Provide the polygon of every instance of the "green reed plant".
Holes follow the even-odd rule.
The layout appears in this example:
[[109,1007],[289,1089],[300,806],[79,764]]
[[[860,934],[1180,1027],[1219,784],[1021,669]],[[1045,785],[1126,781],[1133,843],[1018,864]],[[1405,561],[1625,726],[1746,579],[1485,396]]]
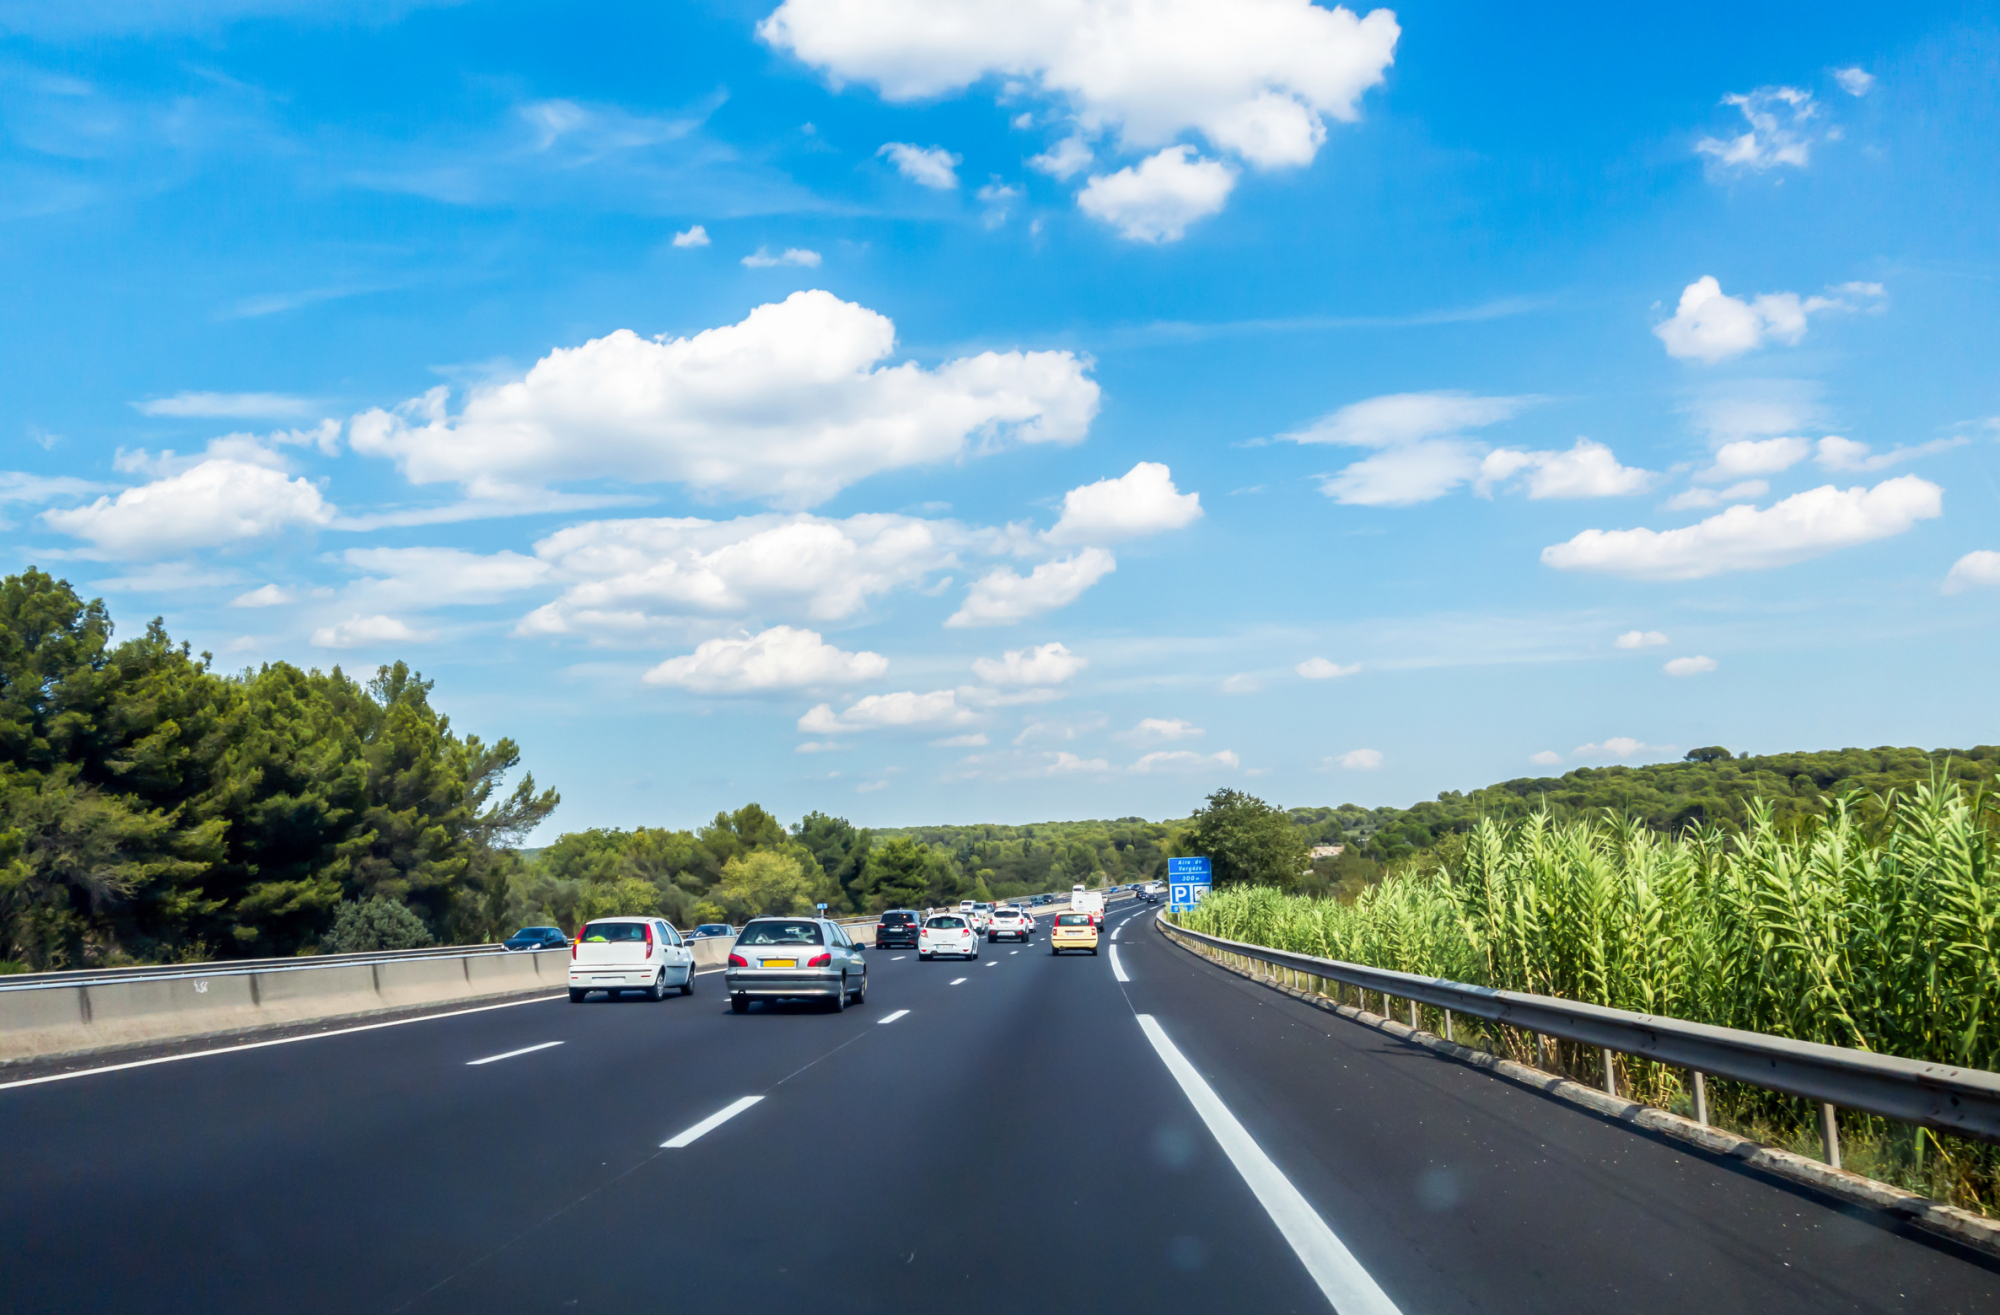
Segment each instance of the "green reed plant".
[[[1558,822],[1546,815],[1478,824],[1453,861],[1398,873],[1349,902],[1293,897],[1269,888],[1224,888],[1182,920],[1211,934],[1345,961],[1978,1069],[2000,1070],[2000,877],[1993,796],[1943,780],[1879,800],[1849,797],[1818,821],[1782,823],[1760,802],[1739,834],[1702,829],[1669,836],[1617,818]],[[1911,1174],[1934,1187],[1939,1165],[1924,1163],[1926,1151],[1953,1166],[1954,1197],[1984,1207],[2000,1183],[2000,1159],[1993,1148],[1890,1128],[1880,1120],[1848,1115],[1853,1135],[1873,1145],[1904,1145]],[[1720,1082],[1711,1096],[1721,1118],[1791,1138],[1811,1127],[1811,1112],[1790,1097]],[[1681,1100],[1681,1073],[1621,1058],[1621,1089],[1663,1107]],[[1554,1062],[1582,1075],[1599,1064],[1596,1056],[1563,1047]],[[1525,1039],[1494,1035],[1488,1042],[1520,1056]]]

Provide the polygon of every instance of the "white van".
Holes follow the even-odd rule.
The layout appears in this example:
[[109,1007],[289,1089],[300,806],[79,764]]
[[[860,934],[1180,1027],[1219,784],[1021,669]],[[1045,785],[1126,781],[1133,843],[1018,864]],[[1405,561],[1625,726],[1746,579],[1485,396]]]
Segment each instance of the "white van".
[[570,1001],[581,1002],[592,990],[604,990],[608,999],[615,999],[626,989],[642,990],[655,1000],[664,1000],[672,988],[691,996],[695,970],[693,954],[673,927],[662,919],[632,916],[595,919],[580,929],[572,946],[572,961],[567,972]]
[[1104,900],[1101,892],[1091,891],[1080,884],[1072,887],[1070,898],[1070,911],[1087,913],[1092,916],[1094,926],[1102,926],[1104,911]]

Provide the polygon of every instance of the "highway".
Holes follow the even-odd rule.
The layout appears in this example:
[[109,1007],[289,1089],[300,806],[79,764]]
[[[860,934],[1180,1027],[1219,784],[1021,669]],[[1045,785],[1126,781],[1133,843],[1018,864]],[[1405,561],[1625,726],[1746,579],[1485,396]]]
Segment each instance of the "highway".
[[1242,980],[1167,944],[1148,924],[1154,908],[1113,908],[1117,955],[1050,957],[1046,943],[986,945],[978,962],[919,962],[913,951],[871,950],[868,1002],[836,1015],[788,1005],[732,1015],[714,974],[689,998],[569,1004],[564,997],[0,1090],[0,1310],[50,1312],[1128,1311],[1391,1312],[2000,1311],[2000,1262],[1524,1090]]

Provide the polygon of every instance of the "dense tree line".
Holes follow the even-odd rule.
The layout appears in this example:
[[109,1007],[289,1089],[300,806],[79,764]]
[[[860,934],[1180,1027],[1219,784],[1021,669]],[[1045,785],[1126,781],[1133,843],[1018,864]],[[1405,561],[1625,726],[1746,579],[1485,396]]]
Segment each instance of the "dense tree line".
[[235,674],[219,673],[155,621],[138,636],[114,644],[112,619],[101,601],[84,602],[66,583],[33,569],[0,582],[0,961],[41,968],[152,960],[289,954],[319,946],[346,905],[382,899],[411,910],[428,936],[447,941],[482,940],[505,915],[514,842],[549,815],[558,799],[525,776],[510,792],[502,784],[519,762],[515,743],[458,734],[429,703],[430,684],[399,662],[363,685],[340,671],[305,671],[281,661]]

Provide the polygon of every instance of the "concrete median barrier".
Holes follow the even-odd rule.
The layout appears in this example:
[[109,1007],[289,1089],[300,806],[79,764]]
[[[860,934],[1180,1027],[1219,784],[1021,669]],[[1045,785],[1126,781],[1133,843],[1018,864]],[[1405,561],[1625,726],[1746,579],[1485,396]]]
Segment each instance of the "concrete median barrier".
[[568,950],[510,953],[481,952],[316,965],[309,961],[273,968],[234,970],[223,964],[192,966],[183,974],[118,981],[9,987],[0,978],[0,1062],[53,1057],[138,1045],[234,1034],[268,1027],[564,988],[567,982]]

